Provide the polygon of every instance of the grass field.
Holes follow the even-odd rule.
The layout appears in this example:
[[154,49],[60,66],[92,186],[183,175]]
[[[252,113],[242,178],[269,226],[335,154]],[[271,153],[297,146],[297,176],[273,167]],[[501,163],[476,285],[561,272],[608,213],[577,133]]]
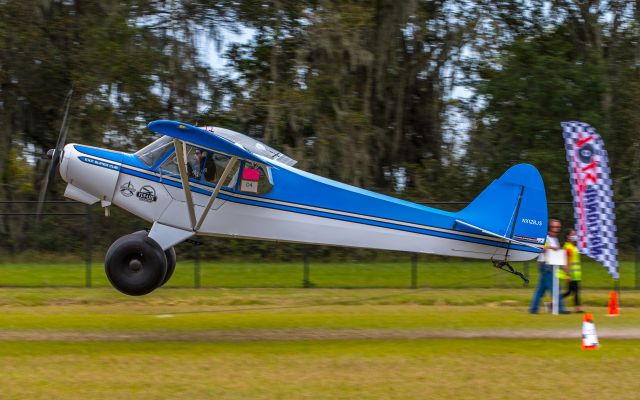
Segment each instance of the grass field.
[[193,399],[415,399],[440,398],[471,399],[543,399],[566,398],[598,399],[607,396],[617,399],[637,399],[640,346],[638,341],[614,341],[598,352],[580,352],[571,340],[511,340],[481,339],[473,340],[434,339],[409,341],[405,340],[258,342],[224,343],[30,343],[26,350],[22,342],[0,342],[2,397],[8,399],[94,398],[123,399],[139,398],[150,399],[184,398]]
[[[384,262],[310,263],[310,281],[314,287],[362,288],[389,287],[398,288],[411,286],[411,264],[408,257],[406,262]],[[200,266],[200,286],[205,287],[224,287],[231,288],[254,287],[301,287],[303,282],[303,262],[276,263],[204,262]],[[437,288],[508,287],[514,288],[522,287],[523,283],[518,277],[496,270],[486,261],[438,261],[422,259],[418,264],[417,275],[417,285]],[[0,286],[11,287],[83,287],[85,283],[85,265],[81,263],[50,264],[44,263],[18,264],[0,264]],[[583,264],[583,285],[590,288],[612,288],[612,280],[602,266],[586,259]],[[193,261],[180,261],[168,287],[193,287],[195,267]],[[621,287],[632,288],[636,286],[635,263],[631,261],[623,261],[620,266],[621,280]],[[110,286],[103,271],[102,260],[95,260],[91,270],[91,285],[98,287]],[[537,278],[537,264],[531,261],[526,267],[523,263],[513,263],[520,271],[528,271],[533,285]]]
[[525,312],[531,289],[199,289],[162,289],[140,299],[123,296],[111,289],[39,288],[5,288],[0,291],[0,399],[129,399],[134,398],[157,399],[189,398],[194,399],[416,399],[449,397],[459,399],[520,399],[557,398],[559,389],[566,398],[598,398],[635,399],[640,388],[640,292],[624,292],[622,315],[616,318],[604,317],[608,290],[586,290],[587,309],[594,313],[601,344],[600,351],[580,350],[581,315],[530,315]]
[[[0,312],[0,399],[255,399],[423,399],[427,398],[490,399],[602,398],[635,399],[640,389],[640,291],[622,290],[622,316],[615,318],[605,317],[611,281],[602,267],[588,262],[584,267],[584,301],[586,309],[594,314],[602,349],[588,352],[580,349],[582,315],[528,315],[527,308],[533,288],[523,288],[519,278],[492,269],[487,263],[420,261],[418,273],[419,289],[410,289],[410,262],[312,264],[310,278],[316,289],[301,289],[303,266],[299,263],[201,263],[201,289],[184,289],[194,284],[193,264],[183,261],[169,285],[143,297],[127,297],[110,288],[100,265],[92,267],[92,289],[83,288],[85,276],[83,264],[12,264],[0,265]],[[633,263],[622,263],[622,286],[634,286]],[[535,284],[536,268],[533,262],[528,268]]]

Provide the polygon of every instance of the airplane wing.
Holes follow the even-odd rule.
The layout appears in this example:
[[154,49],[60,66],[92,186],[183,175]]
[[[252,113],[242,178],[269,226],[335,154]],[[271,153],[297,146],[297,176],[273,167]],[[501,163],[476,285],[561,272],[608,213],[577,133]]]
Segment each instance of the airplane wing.
[[289,166],[296,165],[297,161],[255,139],[248,136],[228,129],[211,126],[204,126],[203,129],[227,140],[240,145],[250,152],[279,162]]
[[216,150],[221,152],[247,160],[257,162],[263,164],[268,164],[264,159],[257,156],[242,145],[203,129],[184,123],[168,120],[159,120],[148,123],[147,127],[154,132],[171,137],[216,151]]

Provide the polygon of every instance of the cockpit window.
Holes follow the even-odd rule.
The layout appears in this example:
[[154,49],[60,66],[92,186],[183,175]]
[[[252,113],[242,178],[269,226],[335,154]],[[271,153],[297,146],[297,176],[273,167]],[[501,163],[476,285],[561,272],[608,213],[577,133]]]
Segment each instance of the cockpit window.
[[242,170],[239,191],[258,194],[265,194],[271,191],[273,187],[273,183],[271,180],[269,172],[269,167],[263,166],[265,165],[244,161]]
[[[230,160],[229,156],[217,153],[207,149],[196,147],[187,143],[185,146],[187,162],[186,167],[188,177],[192,180],[203,181],[213,184],[217,184],[221,177]],[[177,159],[177,155],[174,153],[168,157],[160,166],[160,170],[179,177],[179,171]],[[236,182],[240,163],[237,162],[225,180],[222,186],[234,187]]]
[[173,147],[173,138],[166,136],[162,136],[162,137],[153,142],[135,153],[136,156],[149,167],[153,166],[163,155]]

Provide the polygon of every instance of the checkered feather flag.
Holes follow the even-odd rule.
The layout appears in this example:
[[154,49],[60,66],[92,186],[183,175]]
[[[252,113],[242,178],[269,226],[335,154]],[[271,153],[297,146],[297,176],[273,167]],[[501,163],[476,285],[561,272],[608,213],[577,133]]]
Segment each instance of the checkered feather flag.
[[602,139],[590,125],[580,122],[562,122],[562,126],[569,169],[578,239],[578,247],[581,253],[586,255],[603,264],[615,280],[619,278],[617,255],[617,243],[612,184],[608,162],[608,156]]

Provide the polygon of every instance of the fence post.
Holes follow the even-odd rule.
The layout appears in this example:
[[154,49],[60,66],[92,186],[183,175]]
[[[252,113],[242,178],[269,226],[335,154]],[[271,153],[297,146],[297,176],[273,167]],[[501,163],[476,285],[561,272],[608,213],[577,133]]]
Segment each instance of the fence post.
[[200,288],[201,286],[201,275],[200,254],[199,245],[194,243],[194,288]]
[[303,287],[308,289],[311,285],[310,280],[309,259],[309,250],[308,246],[305,246],[303,252]]
[[411,263],[411,288],[414,288],[413,289],[417,288],[417,278],[418,280],[417,271],[418,254],[414,253],[412,254]]
[[[635,264],[635,289],[640,289],[640,231],[636,230],[636,241]],[[637,210],[636,213],[636,222],[640,228],[640,202],[638,202],[636,206]]]
[[93,227],[91,221],[91,207],[87,204],[85,208],[86,212],[86,219],[85,224],[86,228],[85,245],[85,288],[91,288],[92,284],[92,257],[91,253],[92,249],[91,243],[92,239],[92,235],[91,235]]

